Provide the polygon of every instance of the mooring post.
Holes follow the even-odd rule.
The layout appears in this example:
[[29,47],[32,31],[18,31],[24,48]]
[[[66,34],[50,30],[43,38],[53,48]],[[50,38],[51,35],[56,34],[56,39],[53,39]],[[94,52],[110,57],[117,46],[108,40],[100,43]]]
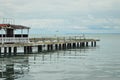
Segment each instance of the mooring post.
[[7,47],[4,47],[4,56],[8,55],[7,54]]
[[38,52],[41,52],[42,50],[42,45],[38,45]]
[[17,47],[14,47],[13,51],[14,50],[13,52],[15,56],[17,53]]
[[13,48],[9,47],[8,48],[8,54],[11,55],[12,51],[11,49]]

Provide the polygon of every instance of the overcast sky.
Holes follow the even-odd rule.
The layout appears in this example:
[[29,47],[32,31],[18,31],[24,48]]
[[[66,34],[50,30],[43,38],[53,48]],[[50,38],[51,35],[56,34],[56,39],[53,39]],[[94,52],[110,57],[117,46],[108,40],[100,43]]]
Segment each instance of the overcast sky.
[[32,33],[39,33],[39,31],[43,31],[46,33],[52,32],[71,33],[120,33],[120,0],[0,0],[0,20],[2,20],[2,18],[11,18],[15,19],[15,23],[24,25],[29,26],[33,29]]

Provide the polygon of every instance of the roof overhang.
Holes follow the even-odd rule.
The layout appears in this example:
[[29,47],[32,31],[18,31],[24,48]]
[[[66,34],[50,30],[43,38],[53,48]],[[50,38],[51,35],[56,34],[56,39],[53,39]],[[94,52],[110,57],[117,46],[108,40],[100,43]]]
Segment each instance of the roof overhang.
[[8,24],[0,24],[0,29],[29,29],[31,28],[26,26],[20,25]]

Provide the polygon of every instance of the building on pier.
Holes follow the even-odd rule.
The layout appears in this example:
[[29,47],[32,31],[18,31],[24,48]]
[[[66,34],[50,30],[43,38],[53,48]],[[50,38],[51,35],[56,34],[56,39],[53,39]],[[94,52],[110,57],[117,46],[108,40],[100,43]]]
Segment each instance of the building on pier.
[[[21,25],[7,24],[0,24],[0,44],[4,44],[15,43],[28,43],[29,41],[29,31],[30,27],[23,26]],[[16,30],[21,30],[21,32],[19,33],[15,33]],[[23,33],[24,29],[26,32],[26,34]]]

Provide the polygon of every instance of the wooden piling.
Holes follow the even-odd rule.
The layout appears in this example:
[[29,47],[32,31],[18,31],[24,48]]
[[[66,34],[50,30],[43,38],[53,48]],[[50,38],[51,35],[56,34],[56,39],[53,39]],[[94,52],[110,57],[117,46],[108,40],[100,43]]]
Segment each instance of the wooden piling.
[[47,50],[50,51],[50,45],[48,43],[47,48]]
[[51,49],[52,51],[53,49],[53,44],[50,45]]
[[96,41],[94,41],[94,46],[96,46]]
[[70,42],[69,47],[72,48],[72,44]]
[[71,48],[70,47],[70,43],[67,43],[67,49]]
[[91,44],[92,48],[94,44],[92,40]]
[[66,49],[66,44],[63,44],[63,49]]
[[76,43],[73,43],[73,48],[76,48]]
[[79,41],[77,44],[77,48],[81,47],[80,46]]
[[67,45],[66,42],[64,47],[66,48],[64,49],[67,49]]
[[17,47],[14,47],[13,50],[14,55],[17,55]]
[[80,42],[80,47],[82,47],[82,42]]
[[62,49],[62,45],[60,43],[59,45],[59,50],[61,50]]
[[4,56],[8,55],[7,54],[7,47],[4,47]]
[[85,43],[83,42],[81,42],[80,45],[80,47],[85,47]]
[[42,52],[42,45],[38,45],[38,52]]
[[27,46],[24,46],[24,54],[27,54],[28,53],[27,48]]
[[86,47],[88,47],[88,42],[86,42]]
[[59,49],[58,48],[58,44],[55,44],[55,50]]
[[11,55],[12,51],[12,47],[8,47],[8,55]]
[[28,53],[32,53],[32,46],[27,46],[27,51]]

